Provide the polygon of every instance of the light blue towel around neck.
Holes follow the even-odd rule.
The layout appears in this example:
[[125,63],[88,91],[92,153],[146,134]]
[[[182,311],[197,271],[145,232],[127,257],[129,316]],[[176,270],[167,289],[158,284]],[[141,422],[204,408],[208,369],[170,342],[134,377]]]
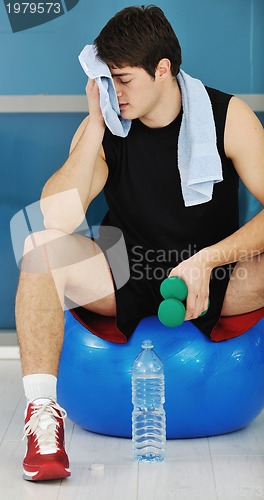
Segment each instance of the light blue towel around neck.
[[211,102],[207,92],[201,81],[190,76],[181,70],[177,76],[177,79],[181,90],[183,114],[179,135],[178,144],[178,165],[181,181],[182,192],[185,206],[191,206],[204,203],[210,201],[212,197],[214,184],[223,180],[221,160],[218,151],[215,124]]
[[[185,206],[191,206],[200,204],[210,201],[212,197],[214,184],[223,180],[221,160],[217,149],[215,123],[210,99],[204,86],[200,80],[193,78],[181,70],[177,76],[182,98],[183,115],[178,142],[178,167],[180,175],[182,193]],[[120,114],[120,110],[113,80],[108,66],[97,57],[97,52],[94,45],[86,45],[78,57],[83,69],[88,77],[96,80],[100,93],[100,106],[106,125],[113,134],[122,137],[128,136],[132,121],[123,119]]]

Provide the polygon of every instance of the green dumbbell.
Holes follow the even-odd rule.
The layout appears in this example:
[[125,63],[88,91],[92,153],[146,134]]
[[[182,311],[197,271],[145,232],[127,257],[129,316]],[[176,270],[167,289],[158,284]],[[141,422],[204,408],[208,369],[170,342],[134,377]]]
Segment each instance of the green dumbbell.
[[158,317],[161,323],[168,327],[180,326],[184,321],[186,310],[183,304],[180,300],[171,297],[162,301],[159,306],[158,311]]
[[160,292],[163,298],[165,299],[172,298],[177,299],[181,301],[184,301],[187,297],[188,293],[188,289],[186,284],[182,278],[175,276],[171,276],[173,277],[166,278],[161,284],[160,288]]
[[[160,304],[158,311],[158,317],[162,324],[166,326],[171,327],[180,326],[183,322],[185,317],[186,311],[184,304],[182,303],[187,297],[188,293],[188,289],[186,284],[181,278],[174,276],[167,278],[161,283],[160,290],[161,294],[164,299]],[[209,307],[210,303],[208,300],[208,306],[207,310],[202,312],[200,316],[203,316],[207,311]]]

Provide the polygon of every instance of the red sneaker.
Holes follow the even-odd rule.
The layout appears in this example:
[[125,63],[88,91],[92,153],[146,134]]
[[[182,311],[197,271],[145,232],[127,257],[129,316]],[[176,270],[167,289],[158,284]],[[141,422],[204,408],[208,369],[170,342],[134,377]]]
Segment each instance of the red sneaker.
[[26,455],[23,461],[24,474],[23,478],[27,480],[36,481],[59,479],[65,478],[71,475],[68,457],[64,448],[64,420],[66,417],[66,411],[55,402],[51,400],[36,400],[36,403],[29,403],[27,411],[24,430],[25,432],[23,439],[27,436],[28,440],[28,447]]

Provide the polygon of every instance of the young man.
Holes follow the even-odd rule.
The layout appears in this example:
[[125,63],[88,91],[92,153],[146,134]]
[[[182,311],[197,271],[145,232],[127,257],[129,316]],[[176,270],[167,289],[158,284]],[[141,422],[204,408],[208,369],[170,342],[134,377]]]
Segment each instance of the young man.
[[[16,303],[17,328],[21,353],[24,386],[28,403],[25,430],[29,440],[28,451],[23,463],[25,479],[37,480],[61,478],[70,475],[69,465],[63,442],[63,411],[56,402],[56,378],[63,337],[64,324],[63,305],[66,296],[78,308],[78,313],[84,317],[87,311],[116,317],[117,328],[128,338],[142,317],[156,313],[161,298],[159,288],[161,282],[168,274],[182,277],[188,286],[186,320],[191,320],[210,338],[220,316],[238,315],[261,309],[264,305],[263,277],[264,273],[264,211],[260,213],[241,229],[238,224],[238,180],[239,176],[258,200],[264,204],[264,147],[262,126],[247,105],[235,97],[207,88],[214,115],[218,151],[222,162],[223,180],[215,185],[211,201],[189,207],[184,205],[177,161],[177,146],[182,117],[182,98],[177,78],[181,62],[181,50],[174,32],[161,10],[153,7],[129,7],[116,14],[104,28],[95,41],[99,58],[109,66],[114,81],[122,118],[133,121],[127,138],[115,137],[105,126],[99,103],[99,90],[94,80],[89,80],[86,89],[90,114],[79,127],[73,139],[69,158],[44,186],[41,203],[46,230],[34,234],[25,241],[25,250]],[[118,287],[113,279],[114,274],[101,248],[107,246],[108,232],[97,243],[75,231],[84,218],[90,203],[104,189],[109,208],[103,225],[121,231],[125,240],[131,275]],[[198,317],[207,307],[210,296],[210,306],[206,316]]]

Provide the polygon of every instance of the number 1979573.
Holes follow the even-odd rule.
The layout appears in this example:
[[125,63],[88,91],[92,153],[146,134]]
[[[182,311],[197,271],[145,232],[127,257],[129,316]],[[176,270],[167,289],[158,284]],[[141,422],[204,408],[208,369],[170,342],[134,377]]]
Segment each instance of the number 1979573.
[[7,2],[6,6],[8,14],[14,13],[12,14],[61,14],[61,4],[58,2],[20,2],[21,3],[16,2],[13,4]]

